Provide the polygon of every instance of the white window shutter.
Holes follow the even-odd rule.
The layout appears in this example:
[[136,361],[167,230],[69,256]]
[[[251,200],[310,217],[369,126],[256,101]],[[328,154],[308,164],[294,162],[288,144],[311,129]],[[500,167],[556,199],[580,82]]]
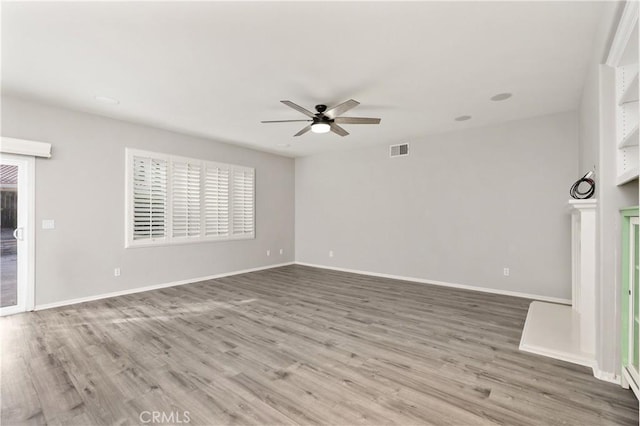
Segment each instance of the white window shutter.
[[205,168],[204,186],[205,224],[205,236],[228,236],[230,219],[229,214],[229,170],[216,166],[210,165]]
[[163,160],[141,157],[134,157],[132,162],[133,182],[132,195],[133,215],[132,234],[133,240],[139,240],[163,238],[167,237],[167,162]]
[[254,232],[254,213],[255,209],[254,184],[254,169],[240,168],[233,168],[233,183],[232,206],[233,217],[232,218],[233,236],[253,236]]
[[127,209],[125,247],[141,247],[145,246],[255,238],[255,169],[246,167],[126,148],[127,177],[127,187],[126,203]]
[[200,164],[187,162],[172,162],[172,169],[171,177],[172,185],[172,237],[198,237],[200,234],[200,218],[201,211],[200,194],[201,168]]

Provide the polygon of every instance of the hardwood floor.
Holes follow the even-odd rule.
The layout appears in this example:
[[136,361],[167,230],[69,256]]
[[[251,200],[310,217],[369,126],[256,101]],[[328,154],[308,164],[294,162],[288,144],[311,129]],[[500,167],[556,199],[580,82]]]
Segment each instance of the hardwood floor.
[[611,425],[638,424],[638,402],[630,391],[595,379],[587,368],[518,351],[518,344],[529,300],[296,266],[280,268],[65,307],[2,318],[2,359],[1,364],[2,424],[152,424],[152,416],[169,423],[277,425],[281,424],[518,425]]

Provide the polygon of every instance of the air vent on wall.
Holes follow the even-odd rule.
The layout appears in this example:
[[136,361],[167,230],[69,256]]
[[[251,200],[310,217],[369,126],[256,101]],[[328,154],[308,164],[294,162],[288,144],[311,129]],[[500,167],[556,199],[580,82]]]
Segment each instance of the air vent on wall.
[[397,145],[391,145],[390,148],[390,157],[404,156],[408,155],[408,144],[399,144]]

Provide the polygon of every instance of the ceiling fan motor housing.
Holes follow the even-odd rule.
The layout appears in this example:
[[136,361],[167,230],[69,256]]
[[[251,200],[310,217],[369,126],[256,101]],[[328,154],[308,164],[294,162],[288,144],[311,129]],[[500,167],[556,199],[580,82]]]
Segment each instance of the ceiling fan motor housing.
[[315,115],[317,116],[313,118],[313,124],[320,123],[332,123],[334,120],[324,115],[325,110],[326,112],[327,106],[323,104],[320,104],[315,106],[317,112]]

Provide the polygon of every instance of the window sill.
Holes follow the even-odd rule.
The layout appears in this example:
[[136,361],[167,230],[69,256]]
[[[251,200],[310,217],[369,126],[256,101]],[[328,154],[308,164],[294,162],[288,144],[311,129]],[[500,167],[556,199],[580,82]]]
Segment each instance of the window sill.
[[146,248],[185,245],[208,243],[212,243],[236,241],[255,239],[255,232],[254,234],[238,236],[219,237],[197,238],[190,238],[186,237],[171,239],[160,239],[148,241],[149,240],[131,242],[133,241],[127,241],[125,244],[125,249]]

